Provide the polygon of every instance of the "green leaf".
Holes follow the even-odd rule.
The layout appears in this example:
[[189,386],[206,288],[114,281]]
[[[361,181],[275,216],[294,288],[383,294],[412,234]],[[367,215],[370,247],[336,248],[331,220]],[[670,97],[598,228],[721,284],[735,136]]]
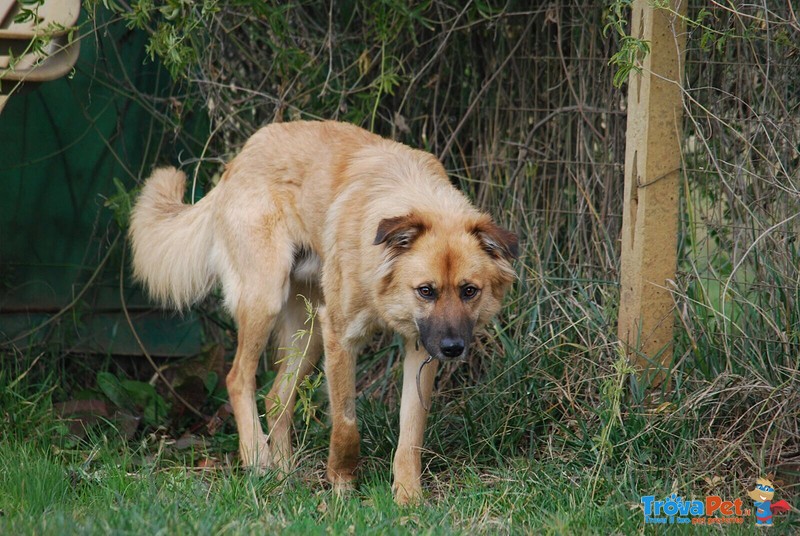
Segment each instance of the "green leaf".
[[122,380],[120,383],[127,393],[129,397],[137,406],[142,407],[146,406],[150,399],[154,396],[158,396],[153,386],[148,383],[132,380]]
[[147,401],[147,403],[144,408],[143,419],[144,424],[148,426],[157,426],[164,423],[168,410],[167,405],[161,396],[156,393]]
[[213,371],[208,371],[206,375],[204,383],[206,390],[209,394],[213,393],[215,389],[219,383],[219,378],[217,373]]
[[113,179],[116,192],[105,200],[104,206],[112,210],[114,219],[117,224],[121,229],[126,229],[128,225],[133,204],[134,190],[128,191],[125,186],[119,178],[115,177]]
[[128,392],[117,377],[110,373],[106,372],[99,372],[97,375],[97,386],[106,397],[115,405],[120,408],[130,410],[134,409],[134,403],[129,396]]
[[134,380],[124,380],[120,382],[137,409],[142,411],[142,416],[144,424],[148,426],[156,426],[163,423],[168,411],[168,406],[162,397],[158,394],[153,386],[148,383]]

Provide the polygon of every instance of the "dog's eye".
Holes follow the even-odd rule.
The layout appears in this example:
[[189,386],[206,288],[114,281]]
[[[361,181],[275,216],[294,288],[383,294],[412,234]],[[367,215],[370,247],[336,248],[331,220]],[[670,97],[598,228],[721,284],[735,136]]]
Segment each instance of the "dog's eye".
[[476,287],[472,285],[468,285],[461,288],[461,294],[462,300],[469,300],[473,298],[478,294],[480,290]]
[[417,288],[418,294],[423,298],[427,300],[432,300],[435,296],[435,292],[433,288],[424,284],[423,286]]

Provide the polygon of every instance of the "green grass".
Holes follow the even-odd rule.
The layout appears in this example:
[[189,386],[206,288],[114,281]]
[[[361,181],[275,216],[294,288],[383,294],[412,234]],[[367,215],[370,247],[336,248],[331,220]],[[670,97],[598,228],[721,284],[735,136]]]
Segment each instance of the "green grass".
[[102,445],[91,463],[68,463],[45,446],[5,441],[0,450],[2,461],[0,501],[5,514],[1,522],[5,533],[68,534],[146,533],[202,534],[274,532],[304,534],[333,533],[416,533],[447,534],[455,532],[519,533],[547,529],[557,533],[593,532],[598,528],[632,532],[638,525],[625,497],[609,497],[585,510],[579,506],[588,502],[587,491],[574,486],[575,476],[566,474],[564,465],[537,465],[531,460],[510,460],[508,466],[480,471],[473,467],[454,466],[427,479],[437,492],[420,507],[400,508],[393,504],[385,467],[365,470],[359,491],[350,498],[337,499],[320,483],[294,476],[284,481],[270,475],[262,477],[230,470],[198,471],[173,462],[136,464],[130,455]]
[[[673,397],[667,406],[656,409],[635,403],[629,393],[626,367],[618,363],[606,370],[605,385],[593,408],[581,401],[580,386],[575,385],[572,411],[553,405],[547,376],[555,371],[555,362],[537,375],[506,362],[504,372],[483,383],[440,392],[434,404],[424,461],[425,501],[420,506],[401,508],[393,503],[390,488],[391,455],[396,441],[397,406],[365,395],[359,398],[364,453],[359,489],[343,500],[332,495],[323,478],[328,428],[314,420],[302,434],[305,440],[296,472],[284,479],[272,474],[257,476],[229,462],[236,440],[228,428],[195,448],[176,448],[168,429],[145,429],[126,441],[109,422],[94,426],[86,437],[77,440],[53,414],[52,400],[65,392],[55,377],[34,369],[17,381],[24,357],[3,360],[5,370],[0,374],[2,429],[0,440],[0,534],[265,534],[413,534],[490,533],[609,534],[656,533],[660,527],[645,527],[639,500],[642,495],[668,496],[672,491],[691,499],[714,493],[726,498],[743,497],[751,481],[739,478],[742,448],[757,437],[754,430],[732,449],[709,453],[710,428],[697,417],[717,405],[704,406],[695,396]],[[796,513],[779,519],[774,534],[790,534],[800,527]],[[391,401],[398,378],[388,374],[385,397]],[[731,527],[733,533],[752,533],[751,518],[741,527]],[[559,385],[563,403],[570,404],[565,385]],[[217,460],[212,468],[198,468],[209,459]],[[520,398],[521,389],[529,390],[527,398]],[[467,373],[457,368],[451,374]]]

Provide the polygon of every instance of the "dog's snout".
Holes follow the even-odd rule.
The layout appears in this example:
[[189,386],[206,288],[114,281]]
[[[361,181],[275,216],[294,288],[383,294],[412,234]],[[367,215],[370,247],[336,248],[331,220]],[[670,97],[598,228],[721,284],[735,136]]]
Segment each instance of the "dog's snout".
[[440,344],[440,350],[445,357],[452,358],[459,357],[464,352],[465,346],[464,340],[459,338],[443,338]]

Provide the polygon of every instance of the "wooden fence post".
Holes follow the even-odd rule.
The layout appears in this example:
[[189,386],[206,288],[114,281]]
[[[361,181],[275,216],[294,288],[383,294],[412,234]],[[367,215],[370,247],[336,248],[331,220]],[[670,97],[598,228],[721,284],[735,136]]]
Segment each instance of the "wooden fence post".
[[687,0],[669,0],[666,7],[654,7],[651,0],[633,0],[631,34],[650,43],[650,53],[643,59],[641,73],[632,72],[629,78],[625,165],[624,203],[621,252],[620,302],[618,336],[645,384],[656,386],[667,378],[667,369],[671,365],[674,316],[669,281],[674,279],[677,265],[677,243],[679,199],[680,139],[682,128],[682,100],[681,92],[685,46],[685,19]]

